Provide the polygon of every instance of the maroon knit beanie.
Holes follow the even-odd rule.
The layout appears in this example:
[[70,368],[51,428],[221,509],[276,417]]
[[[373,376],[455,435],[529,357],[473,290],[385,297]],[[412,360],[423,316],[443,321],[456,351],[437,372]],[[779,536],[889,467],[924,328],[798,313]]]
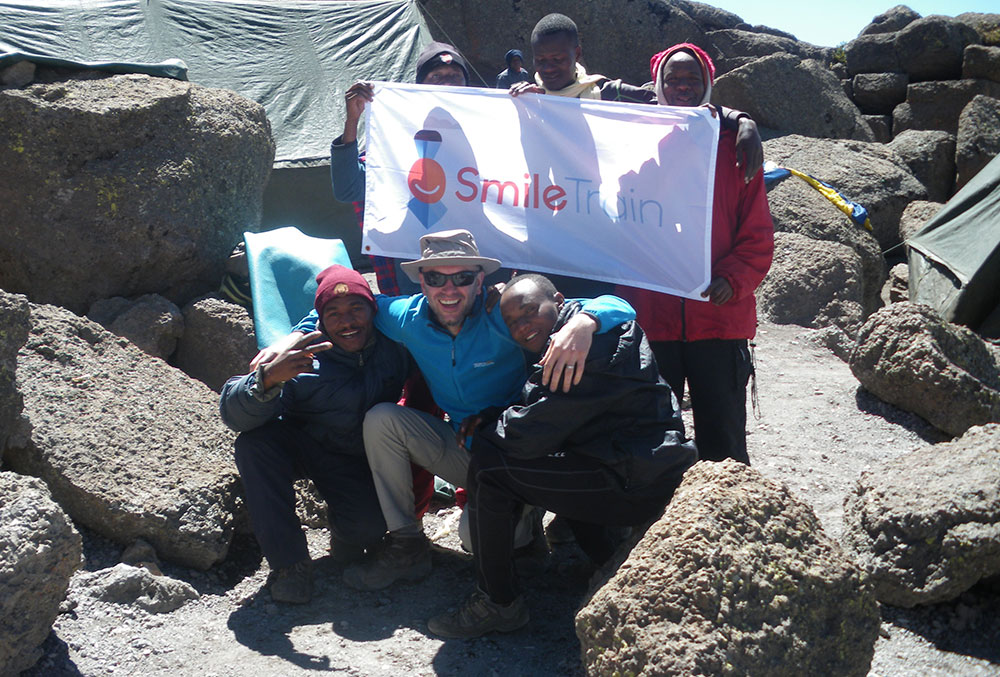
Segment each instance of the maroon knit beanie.
[[373,295],[369,286],[362,275],[355,270],[335,264],[320,272],[316,278],[318,286],[315,297],[314,307],[321,317],[324,306],[333,299],[353,294],[360,295],[371,304],[374,312],[376,306]]

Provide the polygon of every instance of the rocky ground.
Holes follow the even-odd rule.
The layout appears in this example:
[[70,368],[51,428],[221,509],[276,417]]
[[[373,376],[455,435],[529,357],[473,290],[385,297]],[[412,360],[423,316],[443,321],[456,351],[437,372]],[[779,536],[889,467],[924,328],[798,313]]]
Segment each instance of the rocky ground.
[[[303,607],[276,606],[263,588],[268,571],[251,537],[238,537],[226,562],[206,573],[163,564],[164,574],[189,582],[201,595],[172,613],[151,614],[134,607],[96,601],[72,591],[45,645],[43,659],[26,675],[303,675],[322,670],[357,675],[439,674],[500,675],[578,675],[582,673],[572,619],[587,589],[588,571],[574,545],[558,545],[550,574],[525,582],[533,622],[512,635],[465,641],[443,641],[427,635],[426,618],[462,600],[472,587],[469,559],[456,545],[457,508],[442,506],[425,520],[425,528],[437,544],[434,573],[422,582],[395,586],[379,593],[357,593],[340,584],[341,568],[325,556],[325,531],[308,533],[319,581],[313,603]],[[812,332],[795,326],[762,325],[757,341],[759,417],[751,417],[748,425],[751,460],[763,474],[784,482],[814,507],[826,529],[837,538],[842,532],[842,501],[861,471],[888,456],[896,456],[944,438],[921,419],[886,405],[861,390],[845,363],[812,342]],[[1000,586],[981,585],[952,602],[913,610],[883,607],[883,624],[870,675],[882,677],[945,675],[1000,675]],[[85,572],[110,567],[119,561],[120,547],[84,531]]]

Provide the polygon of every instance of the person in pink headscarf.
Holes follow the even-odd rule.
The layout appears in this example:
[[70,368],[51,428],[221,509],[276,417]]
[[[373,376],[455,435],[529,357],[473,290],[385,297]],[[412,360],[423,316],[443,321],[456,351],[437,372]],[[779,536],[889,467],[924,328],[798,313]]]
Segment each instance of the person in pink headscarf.
[[[758,171],[748,183],[735,161],[734,131],[720,128],[714,190],[711,253],[712,267],[710,284],[702,294],[706,301],[696,301],[642,289],[619,287],[616,293],[631,302],[652,346],[661,374],[680,400],[687,384],[694,416],[695,440],[701,459],[720,460],[731,458],[749,464],[746,443],[746,387],[753,370],[748,341],[755,336],[757,320],[754,292],[770,268],[773,252],[773,224],[767,202],[762,173]],[[653,56],[650,65],[658,105],[695,106],[709,105],[715,65],[702,48],[683,42]]]

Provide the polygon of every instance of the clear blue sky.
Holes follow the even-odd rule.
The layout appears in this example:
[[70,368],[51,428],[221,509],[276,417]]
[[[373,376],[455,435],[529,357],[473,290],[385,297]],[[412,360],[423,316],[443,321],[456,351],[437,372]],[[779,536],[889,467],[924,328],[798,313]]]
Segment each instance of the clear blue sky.
[[708,4],[735,13],[752,25],[766,25],[791,33],[801,40],[821,46],[834,46],[852,39],[876,16],[898,4],[905,4],[922,16],[936,14],[952,16],[966,12],[1000,13],[1000,0],[929,0],[872,2],[868,0],[844,0],[823,2],[815,0],[704,0]]

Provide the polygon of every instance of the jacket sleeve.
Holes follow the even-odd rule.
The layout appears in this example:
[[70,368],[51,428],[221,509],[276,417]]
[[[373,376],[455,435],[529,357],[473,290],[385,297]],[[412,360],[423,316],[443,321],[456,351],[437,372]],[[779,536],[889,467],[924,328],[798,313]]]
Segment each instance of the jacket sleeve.
[[656,103],[656,95],[653,90],[625,83],[621,80],[609,80],[604,81],[600,87],[601,99],[607,101],[618,101],[634,103],[652,104]]
[[581,304],[581,311],[593,316],[597,319],[600,325],[596,333],[601,334],[624,323],[636,319],[635,311],[628,302],[616,296],[610,295],[603,295],[592,299],[578,299]]
[[720,125],[725,129],[733,131],[738,131],[739,127],[739,120],[744,117],[752,119],[749,114],[735,109],[721,106],[716,106],[720,112]]
[[357,141],[345,144],[341,142],[341,137],[337,137],[331,145],[331,177],[334,195],[337,200],[343,202],[364,201],[365,193],[365,164],[359,160]]
[[275,387],[260,396],[255,396],[251,390],[256,381],[256,374],[252,373],[242,376],[233,376],[223,386],[220,397],[220,414],[225,425],[234,431],[242,432],[259,427],[279,416],[282,410],[282,405],[280,399],[281,387]]
[[[769,269],[773,258],[774,242],[773,223],[768,205],[762,172],[758,172],[751,183],[741,186],[736,217],[735,233],[730,251],[713,264],[712,275],[724,277],[728,281],[734,292],[734,300],[739,300],[753,293],[763,280]],[[737,176],[734,181],[743,182]]]

